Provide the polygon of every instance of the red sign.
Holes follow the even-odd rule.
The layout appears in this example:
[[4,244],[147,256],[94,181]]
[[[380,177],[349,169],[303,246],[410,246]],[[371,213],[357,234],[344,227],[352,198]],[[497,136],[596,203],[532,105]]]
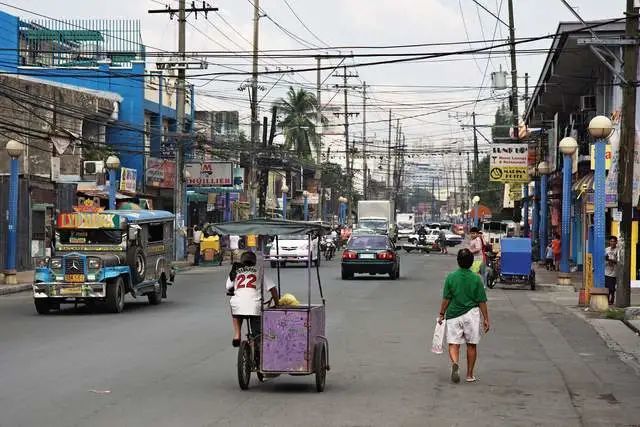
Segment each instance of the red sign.
[[148,157],[146,160],[145,181],[146,187],[161,188],[175,188],[175,161]]

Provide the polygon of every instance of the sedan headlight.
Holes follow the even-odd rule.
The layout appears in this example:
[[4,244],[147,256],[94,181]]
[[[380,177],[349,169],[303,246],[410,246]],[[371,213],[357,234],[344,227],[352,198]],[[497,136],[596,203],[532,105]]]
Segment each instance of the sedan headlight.
[[49,267],[53,270],[58,270],[62,269],[62,258],[51,258],[49,263]]
[[88,269],[95,270],[99,270],[102,266],[102,260],[99,258],[92,257],[88,258]]

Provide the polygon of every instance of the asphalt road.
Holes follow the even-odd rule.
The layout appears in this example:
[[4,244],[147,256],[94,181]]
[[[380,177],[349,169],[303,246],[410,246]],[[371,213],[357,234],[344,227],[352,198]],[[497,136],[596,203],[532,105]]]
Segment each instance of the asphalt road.
[[[73,308],[48,316],[36,316],[29,293],[0,297],[0,426],[276,426],[432,426],[455,425],[520,426],[636,425],[640,423],[640,379],[637,372],[619,360],[590,326],[561,306],[550,303],[543,293],[509,289],[490,290],[489,308],[494,328],[479,345],[478,384],[450,384],[447,357],[430,353],[430,344],[443,278],[456,264],[453,256],[411,254],[402,256],[402,278],[395,282],[382,277],[340,281],[338,260],[323,264],[321,271],[327,303],[327,333],[330,345],[331,365],[325,393],[315,393],[313,377],[280,377],[259,385],[255,378],[249,391],[240,391],[236,378],[236,351],[231,346],[232,330],[222,281],[227,269],[203,268],[182,273],[163,304],[152,308],[143,300],[129,300],[122,315],[94,314]],[[302,299],[306,291],[305,269],[288,267],[282,274],[283,287]]]

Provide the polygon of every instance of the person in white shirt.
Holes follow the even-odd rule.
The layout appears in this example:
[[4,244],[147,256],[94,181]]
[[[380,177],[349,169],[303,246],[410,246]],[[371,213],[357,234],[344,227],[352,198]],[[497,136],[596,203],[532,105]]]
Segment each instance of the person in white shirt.
[[605,250],[605,284],[609,293],[608,297],[610,306],[614,304],[616,287],[616,268],[619,261],[619,249],[617,246],[618,240],[616,236],[611,236],[609,240],[610,245]]
[[235,347],[240,346],[242,321],[246,319],[250,322],[253,335],[259,334],[261,307],[261,301],[262,285],[270,294],[274,304],[277,305],[279,297],[276,285],[272,280],[265,276],[262,266],[258,265],[256,254],[252,252],[246,252],[242,254],[240,263],[235,264],[230,273],[226,283],[227,293],[231,295],[230,304],[233,322],[234,336],[231,344]]
[[200,251],[200,245],[203,235],[203,233],[199,226],[195,225],[193,228],[193,242],[195,246],[194,259],[194,266],[198,266],[201,254]]
[[236,235],[230,235],[229,238],[229,249],[231,253],[230,255],[231,259],[231,263],[233,263],[237,257],[237,255],[238,257],[240,236]]

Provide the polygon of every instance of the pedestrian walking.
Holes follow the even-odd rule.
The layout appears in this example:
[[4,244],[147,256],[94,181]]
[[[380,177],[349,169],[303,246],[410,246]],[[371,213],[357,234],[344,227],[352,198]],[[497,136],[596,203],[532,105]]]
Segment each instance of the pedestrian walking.
[[547,247],[546,249],[545,258],[546,268],[549,272],[550,271],[554,268],[554,257],[552,243],[550,242]]
[[444,230],[440,230],[438,240],[441,254],[448,254],[448,250],[446,240],[446,233]]
[[490,325],[486,295],[482,281],[478,275],[469,270],[475,259],[469,249],[461,249],[457,255],[458,269],[447,276],[444,285],[443,298],[438,320],[441,324],[446,319],[448,349],[451,362],[451,382],[460,383],[459,366],[460,346],[465,343],[467,355],[467,363],[466,382],[475,382],[474,369],[477,358],[477,348],[481,335],[481,327],[485,334],[489,331]]
[[559,270],[561,255],[561,243],[560,236],[557,232],[554,236],[554,238],[551,243],[552,244],[552,248],[554,260],[554,270],[557,271]]
[[197,224],[193,228],[193,244],[195,245],[194,258],[194,266],[198,266],[199,264],[201,253],[200,248],[201,240],[202,242],[203,233],[201,229]]
[[469,245],[469,249],[474,258],[472,262],[473,267],[472,270],[476,273],[480,274],[482,278],[484,283],[486,284],[486,251],[485,243],[483,239],[482,234],[477,227],[470,228],[471,238]]
[[616,236],[611,236],[609,239],[609,246],[605,250],[605,258],[606,262],[605,267],[605,284],[609,293],[608,297],[610,306],[614,304],[616,287],[616,270],[619,259],[619,249],[617,246],[618,240]]

